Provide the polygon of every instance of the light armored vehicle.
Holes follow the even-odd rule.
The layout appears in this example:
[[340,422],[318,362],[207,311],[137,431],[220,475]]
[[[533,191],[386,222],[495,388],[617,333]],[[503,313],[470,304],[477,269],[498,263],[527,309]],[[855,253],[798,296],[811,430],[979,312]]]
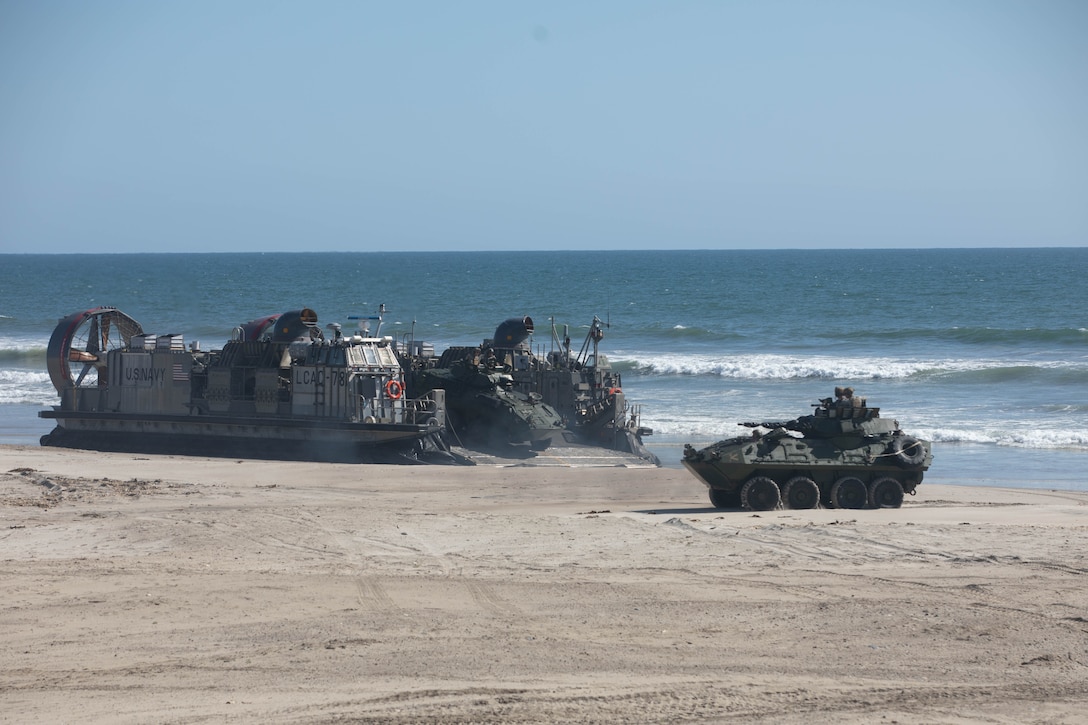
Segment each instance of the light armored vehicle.
[[437,367],[416,371],[410,378],[413,395],[435,390],[444,390],[449,427],[458,443],[493,448],[508,446],[525,446],[534,451],[543,451],[554,442],[562,442],[563,422],[561,416],[550,406],[542,402],[540,395],[515,389],[513,377],[493,360],[471,358],[452,361],[447,367]]
[[782,422],[753,422],[740,424],[754,429],[751,435],[728,438],[698,451],[688,443],[681,463],[708,487],[711,503],[717,508],[738,508],[760,511],[786,506],[797,509],[814,508],[820,504],[845,509],[901,507],[905,493],[913,494],[932,462],[931,443],[906,434],[895,420],[880,417],[880,408],[868,407],[864,398],[853,398],[851,389],[845,389],[851,394],[833,402],[829,397],[814,406],[813,414]]

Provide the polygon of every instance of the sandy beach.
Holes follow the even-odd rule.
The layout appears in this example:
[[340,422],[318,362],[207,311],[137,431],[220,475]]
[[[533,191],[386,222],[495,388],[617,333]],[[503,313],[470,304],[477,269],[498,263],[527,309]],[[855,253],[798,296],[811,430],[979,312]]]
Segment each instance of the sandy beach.
[[709,508],[703,486],[684,470],[655,468],[372,466],[157,456],[4,446],[0,448],[1,722],[524,722],[1068,723],[1088,721],[1088,493],[924,485],[898,510],[720,511]]

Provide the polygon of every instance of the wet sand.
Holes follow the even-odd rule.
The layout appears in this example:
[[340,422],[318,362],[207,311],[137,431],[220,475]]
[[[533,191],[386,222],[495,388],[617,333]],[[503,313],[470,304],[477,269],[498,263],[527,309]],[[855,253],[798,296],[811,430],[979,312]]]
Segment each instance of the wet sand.
[[0,722],[529,722],[1085,723],[1088,701],[1088,493],[925,484],[898,510],[720,511],[709,508],[704,488],[684,469],[498,466],[371,466],[134,455],[0,445],[0,613]]

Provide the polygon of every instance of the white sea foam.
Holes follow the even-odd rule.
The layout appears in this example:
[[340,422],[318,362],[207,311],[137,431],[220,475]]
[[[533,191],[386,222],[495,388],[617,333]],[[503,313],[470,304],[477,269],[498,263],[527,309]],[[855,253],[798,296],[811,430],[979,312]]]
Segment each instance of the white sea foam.
[[0,404],[24,404],[51,405],[58,403],[58,397],[47,373],[43,372],[11,370],[0,370]]
[[920,437],[939,443],[963,443],[988,444],[1009,447],[1037,449],[1071,449],[1088,450],[1088,430],[1063,428],[1047,429],[1033,428],[1029,430],[984,428],[970,429],[939,428],[934,429],[919,428],[911,431]]
[[922,374],[934,375],[1018,368],[1063,369],[1084,369],[1084,363],[1060,361],[1020,361],[1004,359],[927,359],[911,360],[883,357],[828,356],[763,354],[745,354],[724,356],[701,354],[665,354],[651,357],[627,357],[616,355],[610,357],[613,363],[628,365],[644,373],[660,375],[709,375],[741,380],[781,380],[804,379],[855,380],[888,380],[903,379]]
[[[987,427],[922,427],[911,425],[907,433],[937,444],[953,444],[960,443],[1031,449],[1055,450],[1060,449],[1088,451],[1088,429],[1055,427],[1047,429],[1035,427],[1029,430]],[[751,429],[739,425],[740,420],[716,418],[704,414],[685,418],[652,418],[644,416],[642,423],[654,429],[653,437],[648,439],[648,443],[690,443],[697,448],[704,447],[720,440],[748,434]]]
[[35,337],[31,336],[0,336],[0,351],[11,350],[15,350],[31,352],[38,351],[44,352],[47,348],[48,344],[48,338]]

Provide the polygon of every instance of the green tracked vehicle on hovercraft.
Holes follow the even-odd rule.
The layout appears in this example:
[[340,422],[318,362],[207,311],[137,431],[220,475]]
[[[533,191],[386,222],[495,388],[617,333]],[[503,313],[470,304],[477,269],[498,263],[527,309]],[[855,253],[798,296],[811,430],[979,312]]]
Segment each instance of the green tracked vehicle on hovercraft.
[[751,435],[725,439],[700,450],[686,444],[682,464],[708,487],[711,503],[718,508],[738,508],[757,511],[771,510],[783,505],[795,509],[815,508],[819,505],[848,509],[901,507],[905,492],[913,495],[932,462],[931,443],[906,434],[895,420],[881,418],[879,408],[868,407],[864,398],[854,398],[852,388],[836,389],[837,401],[827,397],[814,406],[813,414],[782,422],[751,422],[739,424],[754,429]]

